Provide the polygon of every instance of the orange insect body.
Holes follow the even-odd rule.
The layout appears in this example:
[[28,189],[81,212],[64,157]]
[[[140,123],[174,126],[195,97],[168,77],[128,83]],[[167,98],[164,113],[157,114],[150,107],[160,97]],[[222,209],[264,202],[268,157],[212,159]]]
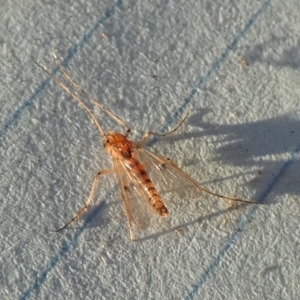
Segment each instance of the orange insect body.
[[[187,174],[179,168],[168,158],[161,157],[143,147],[150,137],[154,136],[159,137],[163,137],[173,133],[183,124],[187,116],[172,130],[166,133],[162,134],[150,131],[144,137],[141,142],[136,143],[128,139],[130,128],[126,123],[111,111],[86,93],[68,74],[58,59],[56,58],[63,74],[76,89],[79,92],[86,96],[89,100],[100,108],[119,124],[126,128],[126,134],[114,132],[106,133],[104,129],[91,110],[77,94],[43,67],[38,65],[48,74],[69,94],[83,107],[90,116],[96,125],[104,141],[104,145],[106,150],[113,160],[114,168],[112,169],[100,171],[95,176],[91,190],[85,204],[75,215],[70,221],[61,228],[57,230],[57,232],[62,230],[75,220],[80,217],[91,203],[97,189],[99,181],[101,176],[107,174],[114,172],[118,178],[120,186],[131,240],[135,240],[134,239],[131,223],[142,229],[146,229],[149,224],[150,217],[145,206],[150,205],[153,210],[160,216],[167,218],[169,215],[168,210],[153,183],[147,171],[149,166],[149,173],[151,167],[156,171],[152,180],[159,180],[166,181],[166,176],[171,176],[174,180],[178,179],[180,183],[188,183],[194,191],[198,194],[202,192],[221,198],[237,202],[258,204],[254,201],[246,201],[241,199],[224,196],[211,191],[201,186]],[[144,201],[139,201],[141,197]]]
[[[114,158],[120,160],[137,187],[139,189],[143,192],[145,196],[148,200],[148,202],[158,215],[164,217],[168,217],[168,211],[162,200],[145,169],[135,156],[135,151],[137,146],[133,141],[128,140],[126,136],[116,132],[112,132],[107,135],[107,140],[105,144],[105,147],[108,153]],[[125,186],[124,189],[129,188]]]

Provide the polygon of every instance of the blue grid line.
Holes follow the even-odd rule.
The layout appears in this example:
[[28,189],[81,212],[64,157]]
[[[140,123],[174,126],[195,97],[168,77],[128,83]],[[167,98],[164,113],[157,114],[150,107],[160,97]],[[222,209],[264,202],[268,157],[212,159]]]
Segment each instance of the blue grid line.
[[[254,206],[246,216],[244,216],[239,225],[233,234],[228,239],[223,247],[220,252],[215,259],[202,275],[190,294],[188,295],[187,299],[192,299],[199,291],[205,282],[209,277],[215,270],[219,265],[222,259],[234,243],[237,238],[242,232],[247,225],[253,218],[256,212],[259,208],[259,206]],[[267,188],[259,198],[257,202],[264,203],[267,197],[273,189],[277,184],[282,176],[289,167],[295,160],[297,155],[300,151],[300,143],[293,152],[291,156],[282,166],[278,173],[270,183]]]
[[[193,299],[199,291],[204,284],[213,273],[219,265],[222,259],[225,255],[230,249],[239,235],[244,229],[254,216],[256,212],[259,208],[259,206],[254,206],[251,210],[241,221],[238,227],[235,232],[231,235],[225,243],[223,247],[215,259],[211,264],[206,270],[195,285],[194,285],[193,289],[189,295],[188,295],[187,299]],[[266,199],[269,194],[277,184],[285,172],[291,164],[295,161],[297,153],[300,153],[300,143],[298,145],[291,155],[290,159],[285,162],[281,168],[278,173],[270,183],[266,189],[259,198],[257,202],[264,203]]]
[[[210,265],[195,284],[194,284],[191,292],[187,295],[186,299],[193,299],[198,293],[205,283],[209,278],[216,270],[219,266],[221,261],[233,245],[238,237],[243,231],[246,226],[251,220],[254,216],[259,207],[260,206],[256,206],[243,218],[234,233],[230,236],[221,249],[219,253]],[[273,0],[267,0],[257,12],[253,16],[240,33],[234,40],[232,43],[221,56],[219,60],[214,64],[216,69],[219,69],[221,64],[223,63],[229,54],[236,46],[239,41],[257,20],[267,9],[270,5]],[[267,197],[272,190],[276,185],[289,166],[294,162],[296,155],[300,150],[300,143],[292,154],[289,160],[285,163],[260,197],[257,202],[264,203]],[[206,83],[204,82],[210,77],[214,71],[213,69],[211,73],[210,70],[205,78],[206,80],[200,80],[198,86],[192,92],[196,93],[197,89]],[[191,93],[191,96],[187,98],[186,102],[189,102],[189,98],[193,96]]]
[[[108,9],[105,13],[87,33],[83,37],[73,48],[71,48],[66,58],[64,60],[62,64],[66,66],[79,51],[87,44],[94,34],[99,28],[101,24],[102,24],[114,14],[117,8],[121,7],[123,2],[122,0],[117,0],[117,2]],[[31,107],[35,102],[40,93],[49,85],[50,79],[48,78],[39,86],[34,94],[18,109],[14,113],[9,119],[4,126],[0,131],[0,139],[5,136],[9,129],[21,118],[25,111]],[[55,69],[55,73],[57,72],[59,68]]]
[[86,219],[82,227],[77,231],[76,232],[70,241],[64,243],[62,247],[60,252],[55,256],[52,259],[49,264],[44,270],[36,279],[34,283],[24,294],[20,299],[23,300],[28,300],[32,293],[40,288],[46,280],[48,276],[51,272],[67,254],[71,249],[80,237],[88,225],[92,220],[98,214],[102,208],[103,204],[107,201],[106,200],[110,198],[116,190],[117,189],[112,189],[104,198],[104,199],[100,204],[92,213],[88,219]]
[[184,99],[184,103],[169,117],[166,124],[163,129],[167,130],[168,126],[175,122],[183,113],[188,105],[192,100],[200,88],[202,88],[207,82],[220,68],[227,59],[232,51],[237,47],[237,45],[260,16],[260,15],[264,13],[269,6],[272,0],[267,0],[255,14],[251,18],[245,26],[236,36],[231,43],[221,55],[214,63],[205,76],[201,78],[192,90],[190,94]]
[[[239,235],[244,229],[254,216],[259,207],[260,206],[254,206],[251,210],[241,221],[238,227],[234,233],[230,236],[221,250],[217,256],[211,264],[206,270],[200,278],[196,284],[194,284],[193,289],[187,297],[186,299],[193,299],[208,279],[218,267],[222,259],[225,255],[230,249]],[[292,153],[291,157],[283,164],[281,168],[277,174],[267,187],[266,189],[259,198],[257,202],[264,203],[266,199],[269,194],[277,184],[286,171],[289,167],[295,160],[297,155],[300,151],[300,143]]]
[[[200,79],[200,80],[192,90],[189,96],[185,98],[184,102],[167,121],[165,127],[167,127],[176,121],[179,115],[182,114],[186,107],[193,99],[199,88],[205,85],[212,75],[219,69],[229,56],[231,52],[235,49],[238,43],[257,20],[261,14],[265,12],[272,0],[267,0],[262,6],[252,17],[241,32],[235,37],[232,43],[228,46],[223,54],[216,61],[206,75]],[[84,223],[84,225],[79,229],[71,240],[63,245],[62,249],[59,254],[52,259],[49,265],[36,280],[33,286],[26,291],[21,299],[24,300],[29,298],[33,291],[38,290],[46,280],[48,275],[69,251],[84,231],[87,226],[101,210],[103,203],[116,191],[117,187],[111,190],[100,205]],[[256,207],[252,209],[247,218],[241,221],[240,225],[233,235],[228,240],[218,256],[210,267],[194,287],[193,291],[189,295],[190,300],[197,293],[204,283],[215,270],[226,253],[231,247],[238,236],[243,230],[249,220],[254,214],[258,208]],[[262,195],[261,200],[263,202],[267,195],[279,179],[283,172],[279,172],[276,182],[273,180],[273,185],[271,183],[265,193]],[[287,169],[287,168],[293,161],[291,160],[285,167],[283,171]],[[68,57],[63,61],[67,64]],[[75,46],[73,51],[78,51]],[[300,144],[299,149],[300,151]]]

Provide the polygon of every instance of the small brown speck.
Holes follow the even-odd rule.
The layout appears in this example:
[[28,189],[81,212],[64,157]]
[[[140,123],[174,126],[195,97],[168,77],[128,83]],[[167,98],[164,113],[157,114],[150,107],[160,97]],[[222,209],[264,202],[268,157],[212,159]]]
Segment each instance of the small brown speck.
[[241,65],[245,66],[249,66],[249,62],[245,59],[247,58],[241,58],[240,61]]

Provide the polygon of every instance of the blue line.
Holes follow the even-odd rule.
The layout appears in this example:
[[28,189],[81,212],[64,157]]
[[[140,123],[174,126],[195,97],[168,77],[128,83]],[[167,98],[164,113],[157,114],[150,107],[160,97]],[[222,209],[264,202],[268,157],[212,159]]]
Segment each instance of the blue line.
[[185,298],[188,299],[193,299],[198,293],[200,289],[213,273],[219,265],[221,261],[232,246],[235,242],[239,235],[240,234],[241,234],[243,230],[254,215],[258,208],[258,206],[255,206],[250,212],[247,217],[248,218],[243,218],[239,225],[239,226],[229,239],[228,239],[223,247],[215,259],[200,278],[200,279],[194,286],[192,292]]
[[[188,296],[187,299],[193,299],[205,283],[217,268],[225,255],[228,252],[235,242],[237,238],[242,232],[254,216],[259,207],[260,206],[256,206],[251,209],[248,215],[243,218],[240,223],[237,229],[227,241],[215,259],[200,278],[198,282],[194,285],[193,289]],[[276,185],[279,181],[282,176],[291,164],[295,161],[296,155],[300,150],[300,143],[292,154],[291,158],[284,164],[275,177],[268,186],[261,196],[259,198],[257,202],[264,203],[267,197],[271,191]]]
[[114,188],[106,195],[101,203],[85,221],[83,225],[75,234],[70,241],[66,242],[62,247],[61,251],[53,258],[48,266],[41,274],[41,275],[36,278],[35,282],[24,294],[20,299],[23,300],[27,300],[35,290],[38,290],[43,284],[46,280],[48,276],[51,272],[57,265],[67,254],[69,252],[80,237],[84,231],[101,210],[105,202],[116,192],[116,188]]
[[[216,270],[219,266],[221,261],[227,252],[228,252],[244,229],[249,222],[254,216],[259,207],[258,205],[251,210],[247,216],[242,219],[237,229],[227,241],[217,256],[198,281],[193,287],[192,291],[188,295],[185,299],[193,299],[198,293],[205,283],[209,278]],[[250,28],[257,20],[267,9],[270,5],[272,0],[267,0],[262,6],[252,17],[241,32],[237,36],[226,50],[216,62],[208,73],[204,78],[200,80],[197,86],[192,91],[191,95],[185,99],[185,102],[182,107],[184,107],[189,103],[196,93],[198,88],[202,87],[214,72],[219,69],[221,65],[229,55],[231,51],[235,49],[239,40],[243,38],[246,33]],[[293,153],[291,157],[282,167],[275,178],[274,178],[265,191],[261,196],[258,201],[262,203],[265,202],[266,198],[290,165],[295,161],[296,153],[300,151],[300,143]],[[178,115],[183,108],[177,110]]]
[[[39,277],[37,277],[33,286],[28,289],[21,298],[23,300],[27,300],[34,291],[39,289],[46,280],[49,274],[63,258],[71,249],[72,247],[82,234],[88,225],[100,211],[104,202],[115,192],[115,188],[109,192],[109,193],[104,199],[100,206],[89,216],[82,227],[76,233],[70,241],[62,246],[62,249],[59,254],[54,257],[51,261],[48,267],[43,271]],[[104,16],[100,18],[91,30],[83,37],[79,43],[72,48],[66,58],[64,59],[63,64],[67,65],[77,52],[78,52],[87,44],[101,24],[109,18],[115,13],[116,8],[120,7],[124,1],[118,0],[113,6],[106,11]],[[50,82],[50,78],[49,78],[43,82],[31,98],[20,107],[9,120],[4,127],[0,132],[0,138],[4,136],[10,128],[22,115],[26,110],[29,107],[34,103],[37,97],[45,88]],[[58,72],[58,68],[54,71],[54,72]]]
[[[106,11],[104,15],[97,22],[87,33],[88,34],[84,35],[80,42],[73,47],[69,52],[66,58],[64,60],[62,64],[67,65],[76,54],[87,44],[99,27],[102,24],[114,14],[117,8],[121,6],[123,2],[122,0],[117,0],[117,2]],[[4,137],[9,129],[10,129],[15,122],[19,120],[26,110],[33,105],[37,98],[40,93],[49,85],[50,79],[48,78],[39,86],[37,90],[28,101],[27,101],[13,114],[0,131],[0,138]],[[55,71],[55,74],[58,70],[58,67]]]
[[182,106],[177,109],[167,121],[167,123],[163,129],[166,130],[168,126],[175,122],[179,117],[185,110],[187,106],[192,100],[196,94],[198,90],[204,86],[211,77],[213,75],[219,70],[222,65],[227,59],[232,51],[237,47],[237,45],[240,41],[245,35],[260,16],[260,15],[264,13],[270,4],[272,0],[267,0],[261,7],[252,17],[246,25],[234,39],[232,42],[221,55],[214,63],[206,75],[200,79],[196,85],[192,90],[189,96],[186,97]]
[[[199,88],[201,88],[209,79],[221,66],[228,57],[231,52],[235,49],[239,41],[243,38],[246,33],[255,22],[258,17],[264,12],[272,0],[268,0],[256,14],[251,19],[242,31],[237,36],[217,61],[213,65],[207,74],[207,75],[200,79],[200,80],[192,90],[191,94],[185,99],[183,104],[173,115],[166,123],[165,127],[167,127],[177,119],[179,115],[183,112],[187,105],[191,102]],[[21,299],[25,300],[29,298],[32,292],[40,288],[47,278],[50,273],[68,252],[81,235],[88,225],[98,213],[101,210],[102,204],[101,204],[85,222],[83,226],[74,236],[70,241],[63,246],[61,252],[57,256],[53,258],[49,265],[36,280],[33,286],[27,290]],[[208,271],[206,277],[203,281],[207,280],[210,274],[212,273],[219,263],[221,259],[232,245],[234,240],[240,233],[247,222],[245,221],[238,227],[241,229],[236,231],[234,235],[228,241],[215,262],[215,266]],[[64,64],[67,64],[71,57],[84,46],[85,43],[90,39],[92,34],[90,33],[85,36],[81,43],[73,48],[68,57],[64,60]],[[116,190],[115,187],[105,198],[102,203],[104,203]],[[202,286],[198,283],[191,294],[195,294],[199,289]],[[114,6],[112,10],[121,4]],[[94,29],[99,26],[95,25]],[[90,32],[95,31],[93,28]],[[254,209],[252,214],[254,214],[255,207]],[[117,2],[121,3],[121,1]],[[1,138],[1,131],[0,136]]]
[[[188,295],[187,299],[193,299],[208,279],[218,267],[222,259],[232,246],[239,235],[244,229],[254,216],[259,207],[260,206],[255,206],[249,213],[248,215],[243,218],[235,232],[232,235],[227,241],[215,259],[200,278],[198,282],[194,285],[193,289],[189,295]],[[290,159],[282,166],[278,173],[275,177],[270,183],[267,188],[259,198],[257,202],[264,203],[267,197],[272,190],[277,184],[290,165],[294,162],[296,158],[296,154],[300,153],[300,145],[299,143],[295,150],[292,154]]]
[[[234,39],[232,42],[215,62],[209,70],[207,74],[198,81],[194,87],[191,92],[184,100],[182,105],[167,119],[166,124],[162,128],[162,132],[168,130],[169,126],[175,123],[178,119],[185,111],[188,105],[192,101],[198,90],[202,88],[214,74],[218,71],[229,56],[235,49],[240,40],[241,40],[256,21],[262,13],[264,13],[270,4],[271,0],[267,0],[257,12],[251,18],[246,25]],[[150,145],[154,144],[157,140],[157,138],[154,138],[152,143],[148,144]]]

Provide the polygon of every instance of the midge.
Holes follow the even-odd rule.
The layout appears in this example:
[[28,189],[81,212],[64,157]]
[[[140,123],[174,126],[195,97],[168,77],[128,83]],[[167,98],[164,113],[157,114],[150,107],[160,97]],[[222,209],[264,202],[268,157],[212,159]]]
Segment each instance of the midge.
[[64,76],[77,91],[81,93],[118,123],[125,128],[124,134],[112,131],[107,134],[103,127],[96,118],[92,110],[87,107],[80,97],[76,94],[66,85],[52,74],[45,68],[36,62],[36,64],[46,72],[56,83],[76,100],[88,113],[98,128],[104,143],[104,147],[108,153],[112,157],[114,168],[100,171],[96,174],[88,197],[84,206],[76,213],[72,219],[61,228],[56,231],[58,232],[64,229],[71,223],[81,216],[91,203],[97,188],[101,176],[110,173],[116,173],[120,186],[131,240],[134,240],[132,227],[132,223],[142,229],[146,229],[149,221],[149,217],[145,206],[150,206],[155,213],[164,218],[169,217],[169,212],[151,178],[148,171],[151,168],[156,172],[155,177],[160,177],[164,180],[170,177],[179,179],[182,183],[186,182],[193,186],[197,192],[204,192],[217,197],[232,201],[247,203],[258,204],[258,202],[252,201],[246,201],[241,199],[224,196],[213,192],[202,187],[192,178],[173,163],[171,159],[162,157],[148,150],[144,147],[150,137],[155,136],[160,137],[164,137],[173,133],[183,124],[187,116],[172,130],[163,134],[149,131],[140,142],[134,142],[129,139],[130,127],[121,119],[111,111],[86,93],[71,77],[58,59],[55,54],[53,54]]

